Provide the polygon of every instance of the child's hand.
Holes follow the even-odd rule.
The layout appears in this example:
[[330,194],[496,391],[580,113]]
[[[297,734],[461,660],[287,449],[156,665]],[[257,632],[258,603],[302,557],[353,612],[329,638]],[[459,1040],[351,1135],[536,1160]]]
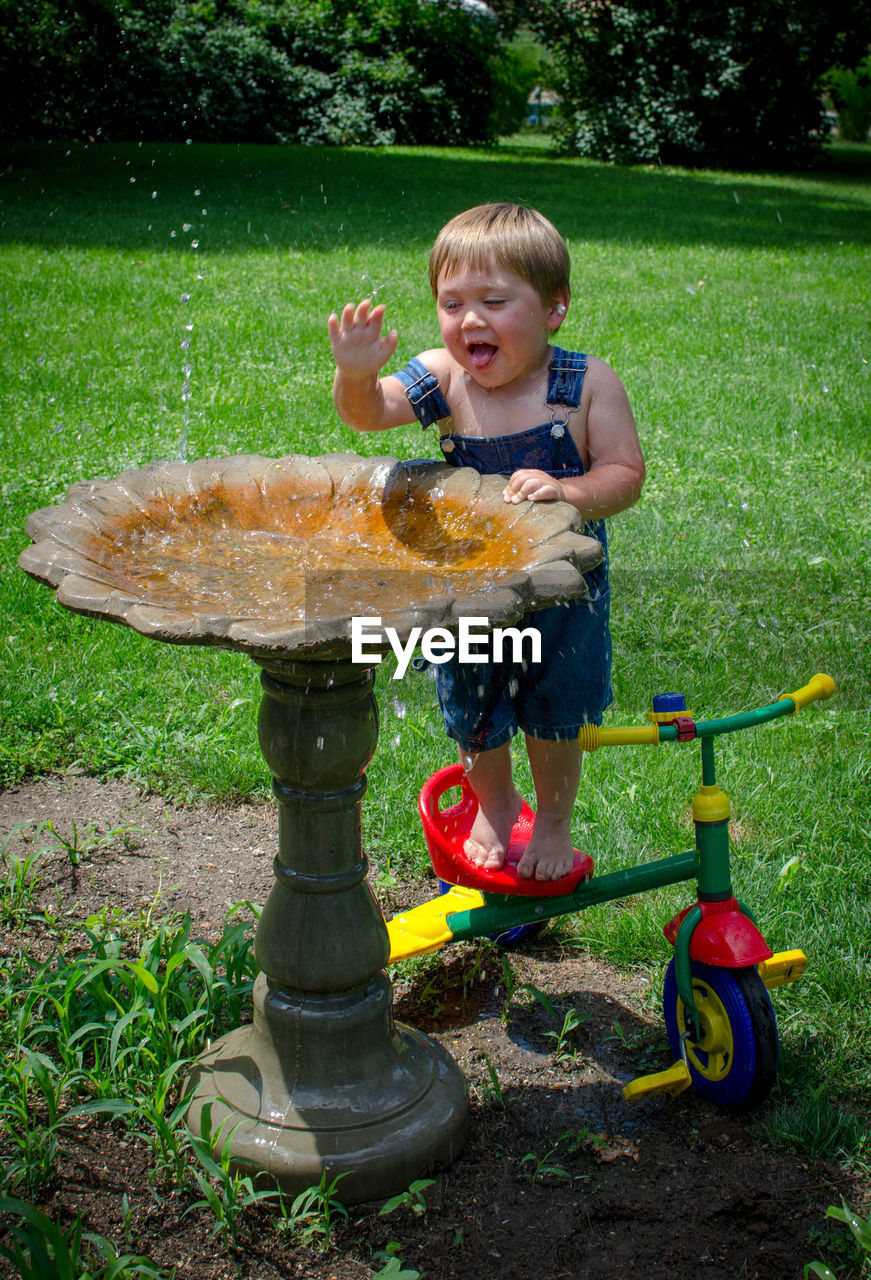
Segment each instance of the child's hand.
[[336,366],[342,375],[349,378],[365,378],[377,374],[388,361],[396,350],[398,339],[396,329],[382,337],[381,329],[385,308],[382,303],[372,308],[370,299],[365,299],[356,306],[349,304],[344,307],[340,317],[333,313],[329,316],[328,329]]
[[503,497],[506,502],[517,504],[525,500],[538,501],[566,501],[566,494],[561,483],[543,471],[531,469],[522,469],[513,473],[503,491]]

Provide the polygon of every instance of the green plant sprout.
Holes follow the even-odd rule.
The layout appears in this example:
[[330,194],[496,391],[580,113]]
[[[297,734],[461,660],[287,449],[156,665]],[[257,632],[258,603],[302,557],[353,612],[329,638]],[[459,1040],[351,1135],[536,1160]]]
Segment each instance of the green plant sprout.
[[419,1179],[412,1182],[408,1189],[388,1199],[379,1210],[379,1216],[385,1216],[400,1208],[408,1208],[415,1217],[425,1217],[428,1209],[424,1193],[428,1187],[434,1185],[434,1179]]
[[330,1180],[328,1170],[324,1169],[318,1184],[308,1188],[295,1198],[288,1213],[283,1200],[278,1201],[282,1219],[280,1227],[288,1233],[295,1242],[307,1247],[317,1247],[324,1253],[329,1249],[336,1220],[348,1220],[348,1211],[338,1198],[337,1189],[339,1183],[346,1174],[342,1173]]
[[[855,1243],[856,1261],[858,1268],[857,1275],[866,1276],[871,1274],[871,1214],[864,1219],[854,1212],[843,1199],[841,1207],[829,1206],[826,1212],[826,1217],[845,1224],[849,1229]],[[821,1261],[813,1261],[805,1266],[804,1273],[805,1278],[813,1276],[823,1280],[838,1280],[837,1274]]]
[[243,1214],[245,1209],[268,1202],[281,1202],[282,1193],[275,1189],[257,1189],[254,1184],[255,1173],[244,1173],[232,1166],[231,1139],[240,1122],[228,1130],[229,1120],[225,1121],[213,1132],[211,1125],[212,1101],[202,1108],[203,1137],[198,1137],[189,1132],[190,1147],[200,1167],[193,1169],[193,1175],[202,1196],[190,1205],[183,1216],[200,1208],[208,1208],[215,1218],[212,1235],[220,1234],[226,1247],[231,1250],[238,1246],[245,1224]]
[[587,1015],[580,1017],[574,1009],[569,1009],[565,1014],[562,1025],[558,1031],[549,1031],[545,1033],[546,1037],[551,1038],[555,1041],[554,1051],[557,1061],[563,1064],[568,1063],[575,1064],[579,1050],[566,1047],[568,1038],[586,1019]]
[[505,1110],[505,1101],[497,1072],[487,1055],[482,1055],[489,1079],[480,1084],[479,1088],[485,1105],[494,1109]]
[[532,1182],[540,1182],[547,1179],[560,1178],[570,1178],[570,1174],[563,1168],[553,1162],[559,1150],[559,1142],[541,1156],[536,1155],[533,1151],[525,1154],[520,1161],[520,1174],[526,1180]]
[[83,1232],[81,1215],[77,1215],[71,1226],[65,1231],[33,1206],[17,1199],[1,1198],[0,1214],[14,1215],[18,1219],[10,1224],[9,1229],[15,1240],[11,1248],[0,1244],[0,1254],[13,1264],[21,1280],[132,1280],[136,1277],[158,1280],[171,1280],[176,1268],[169,1272],[159,1269],[147,1257],[128,1254],[119,1255],[111,1241],[97,1234]]

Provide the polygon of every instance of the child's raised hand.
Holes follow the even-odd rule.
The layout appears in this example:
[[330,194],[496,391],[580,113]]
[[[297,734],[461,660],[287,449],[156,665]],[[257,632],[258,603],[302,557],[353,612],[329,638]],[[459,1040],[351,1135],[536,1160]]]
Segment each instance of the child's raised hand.
[[335,312],[329,316],[328,329],[335,363],[342,375],[351,378],[364,378],[377,374],[395,352],[398,340],[397,331],[393,330],[384,337],[381,331],[385,308],[382,303],[372,308],[371,299],[364,299],[356,307],[352,304],[345,305],[339,317]]
[[566,500],[566,495],[561,483],[542,470],[522,469],[512,473],[503,491],[503,498],[507,502],[516,504],[526,500],[537,501],[553,501]]

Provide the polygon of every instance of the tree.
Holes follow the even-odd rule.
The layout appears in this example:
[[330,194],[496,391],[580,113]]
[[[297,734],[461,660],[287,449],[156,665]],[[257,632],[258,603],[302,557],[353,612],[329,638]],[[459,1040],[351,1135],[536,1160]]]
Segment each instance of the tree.
[[500,60],[507,23],[497,21],[490,10],[454,0],[27,0],[0,0],[0,67],[7,99],[7,137],[90,137],[320,143],[473,143],[493,140],[509,89]]
[[871,37],[871,8],[852,0],[706,0],[537,0],[527,6],[527,20],[552,51],[562,103],[561,144],[568,151],[621,162],[648,161],[740,167],[789,166],[808,162],[819,152],[828,131],[820,93],[823,74],[851,48],[861,57]]

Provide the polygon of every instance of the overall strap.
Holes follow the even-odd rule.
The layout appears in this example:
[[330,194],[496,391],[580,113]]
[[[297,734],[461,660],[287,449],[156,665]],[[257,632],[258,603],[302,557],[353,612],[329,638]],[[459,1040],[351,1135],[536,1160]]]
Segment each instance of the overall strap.
[[570,411],[579,408],[584,378],[587,368],[587,359],[585,354],[570,352],[554,347],[549,373],[546,402],[548,406],[566,406]]
[[394,374],[406,389],[406,395],[415,414],[424,429],[450,416],[450,411],[436,378],[416,356],[408,364],[403,370]]

